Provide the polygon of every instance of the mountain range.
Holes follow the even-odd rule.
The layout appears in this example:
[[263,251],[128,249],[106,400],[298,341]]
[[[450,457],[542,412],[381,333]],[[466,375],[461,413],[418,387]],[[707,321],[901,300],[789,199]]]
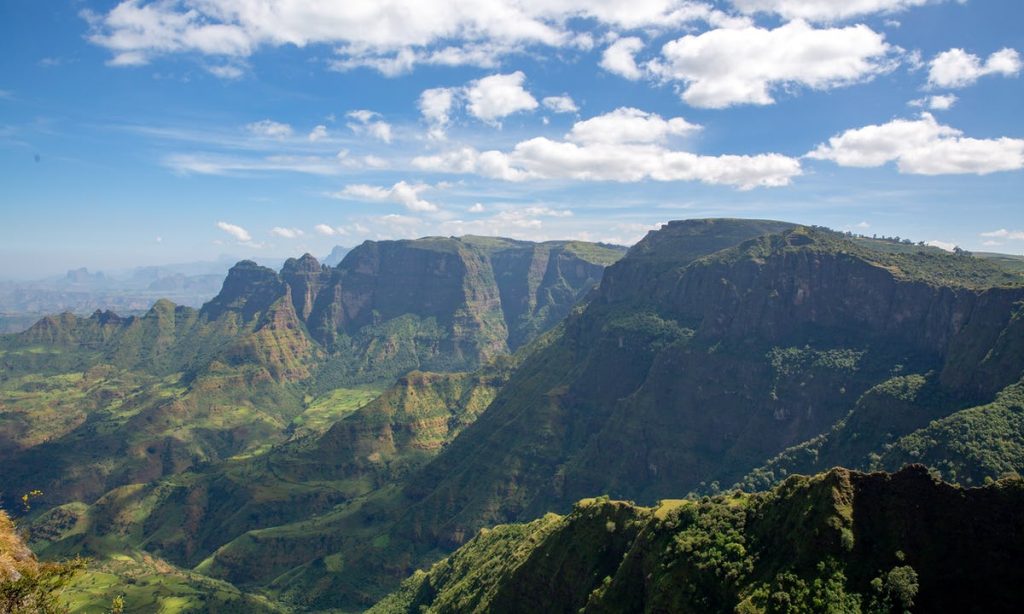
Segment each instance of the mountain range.
[[[276,271],[244,260],[231,268],[218,295],[197,310],[160,300],[144,315],[51,316],[0,342],[0,457],[8,468],[1,484],[8,509],[33,488],[45,492],[26,519],[33,549],[46,560],[91,555],[94,582],[76,585],[95,604],[126,584],[128,605],[160,603],[160,572],[176,577],[167,595],[199,611],[232,601],[249,610],[358,611],[379,602],[377,611],[798,611],[824,599],[848,604],[844,611],[891,611],[964,601],[968,586],[995,592],[1017,579],[996,563],[1019,555],[1021,482],[1013,476],[1024,467],[1024,275],[1006,262],[775,221],[711,219],[670,222],[628,250],[584,242],[533,243],[472,236],[363,243],[332,268],[305,254]],[[951,530],[970,517],[987,528],[972,534]],[[1009,611],[1012,602],[997,594],[988,611]],[[973,570],[957,581],[953,556]]]

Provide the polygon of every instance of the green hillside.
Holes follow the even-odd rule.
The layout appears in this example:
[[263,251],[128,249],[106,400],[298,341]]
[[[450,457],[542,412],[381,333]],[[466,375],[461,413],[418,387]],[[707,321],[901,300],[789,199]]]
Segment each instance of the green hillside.
[[[883,249],[829,230],[770,221],[713,219],[673,222],[649,235],[595,279],[615,250],[597,244],[528,243],[477,237],[368,244],[354,250],[333,270],[309,258],[289,261],[280,274],[245,262],[232,271],[220,296],[196,313],[164,304],[141,319],[56,317],[4,342],[0,452],[16,467],[3,487],[12,497],[40,484],[47,493],[29,520],[33,547],[48,560],[83,554],[96,557],[96,581],[82,603],[101,604],[128,577],[156,592],[161,568],[176,578],[167,596],[196,606],[205,594],[306,611],[360,611],[384,597],[415,569],[428,567],[475,538],[437,577],[393,597],[449,611],[531,602],[532,583],[570,573],[545,591],[568,609],[621,610],[646,582],[644,574],[619,577],[624,558],[667,510],[657,502],[687,495],[679,509],[707,509],[707,522],[752,544],[770,534],[800,534],[768,504],[782,495],[734,495],[709,501],[735,484],[750,492],[840,478],[788,479],[837,467],[896,470],[918,462],[948,481],[975,486],[1018,472],[1024,462],[1020,383],[1024,374],[1024,287],[1019,276],[984,259],[938,251]],[[910,577],[890,555],[856,551],[787,568],[730,550],[737,558],[724,584],[706,573],[728,557],[664,581],[690,587],[652,609],[775,611],[775,598],[810,603],[830,595],[864,611],[896,603],[887,583]],[[599,494],[639,504],[596,504],[595,524],[564,525],[582,500]],[[564,530],[570,533],[542,557],[531,549]],[[855,490],[880,479],[841,473]],[[749,508],[767,514],[750,536]],[[692,553],[718,538],[694,533]],[[496,572],[524,578],[505,587]],[[892,531],[903,519],[878,520]],[[640,567],[663,564],[645,554]],[[908,477],[896,490],[919,488]]]
[[[651,234],[608,270],[596,295],[520,365],[487,410],[435,458],[407,477],[398,489],[386,489],[317,517],[244,535],[220,548],[201,568],[210,574],[317,607],[357,608],[368,603],[407,572],[464,543],[481,528],[571,510],[573,502],[600,492],[646,505],[687,492],[712,494],[738,482],[767,488],[795,471],[821,471],[835,464],[869,468],[893,441],[944,417],[989,403],[1024,374],[1019,312],[1024,290],[1017,279],[979,259],[944,253],[891,253],[868,249],[830,231],[768,222],[704,220],[673,223]],[[778,471],[760,469],[791,449],[814,446],[860,414],[860,435],[806,470],[800,464]],[[986,453],[969,457],[976,479],[998,478],[1012,462],[974,463]],[[949,451],[936,444],[933,465]],[[987,446],[998,441],[980,434],[975,439]]]
[[1024,538],[1018,528],[1023,519],[1024,483],[1018,478],[998,482],[981,489],[962,490],[934,480],[921,466],[914,466],[893,474],[865,474],[836,469],[813,477],[793,476],[769,492],[757,494],[731,493],[698,499],[662,500],[650,508],[604,498],[580,500],[566,517],[550,514],[526,524],[503,525],[481,531],[454,554],[405,580],[399,590],[370,609],[370,613],[542,612],[850,612],[959,611],[1015,612],[1019,606],[1011,588],[1024,580],[1024,571],[1014,563],[1024,552]]

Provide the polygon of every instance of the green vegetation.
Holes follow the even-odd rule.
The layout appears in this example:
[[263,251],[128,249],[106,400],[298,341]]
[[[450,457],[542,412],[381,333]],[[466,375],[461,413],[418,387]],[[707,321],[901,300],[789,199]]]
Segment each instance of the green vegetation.
[[976,485],[1000,477],[1024,473],[1024,382],[1005,388],[992,403],[959,411],[904,436],[880,450],[872,459],[872,465],[881,468],[899,467],[907,463],[922,463],[932,468],[945,480],[966,485]]
[[654,509],[603,499],[582,502],[566,517],[550,515],[530,523],[485,529],[454,554],[407,579],[398,590],[372,608],[370,613],[551,611],[568,612],[851,612],[964,611],[983,602],[986,611],[1011,612],[1016,605],[1010,587],[1024,579],[1020,566],[1000,564],[1024,553],[1024,540],[1016,529],[1023,519],[1024,483],[1019,479],[1001,481],[981,490],[964,491],[936,482],[919,466],[893,474],[858,474],[839,469],[813,477],[793,477],[768,493],[748,495],[737,492]]
[[[307,607],[356,609],[376,600],[402,570],[424,566],[487,526],[568,511],[576,500],[599,492],[647,503],[689,492],[714,493],[739,481],[767,488],[803,468],[817,472],[836,464],[869,467],[876,455],[901,437],[964,408],[987,403],[1024,372],[1024,322],[1017,314],[1024,291],[996,276],[973,275],[986,266],[956,261],[962,256],[938,254],[935,261],[868,250],[824,230],[732,220],[677,222],[651,235],[610,268],[598,291],[532,350],[481,416],[430,460],[407,474],[392,474],[400,488],[371,491],[320,516],[241,535],[203,562],[203,571],[248,586],[270,587],[274,594]],[[833,593],[843,580],[831,567],[803,584],[781,575],[809,604]],[[758,239],[760,232],[782,229],[781,235]],[[851,532],[838,532],[836,541],[851,543]],[[793,461],[768,463],[781,454]]]
[[339,388],[310,399],[304,411],[292,420],[289,427],[296,435],[304,435],[324,432],[332,425],[379,396],[382,390],[371,386],[356,388]]
[[243,593],[226,582],[214,580],[199,574],[177,568],[147,554],[134,552],[130,554],[116,553],[100,561],[90,564],[88,570],[71,581],[67,586],[66,593],[70,614],[108,614],[115,599],[122,597],[122,611],[129,614],[142,614],[154,612],[173,613],[204,613],[271,614],[288,612],[288,609],[259,596]]
[[[81,607],[104,608],[121,592],[132,607],[237,607],[351,611],[367,607],[394,589],[413,569],[428,567],[477,535],[474,545],[404,590],[403,596],[450,611],[517,603],[544,611],[543,596],[574,610],[749,611],[894,610],[931,603],[937,550],[918,553],[885,530],[909,532],[905,502],[864,502],[857,478],[790,479],[838,466],[897,469],[906,462],[925,461],[933,473],[964,484],[980,484],[1021,469],[1020,380],[1024,372],[1024,288],[1005,270],[979,259],[927,250],[876,249],[829,231],[769,221],[701,220],[667,224],[601,273],[618,252],[606,246],[555,242],[537,244],[477,237],[370,243],[353,250],[337,269],[323,268],[311,257],[289,260],[280,273],[246,262],[233,269],[220,295],[198,312],[163,303],[141,318],[55,316],[0,345],[0,456],[6,464],[4,496],[43,489],[26,520],[37,552],[53,561],[81,553],[96,558],[96,569],[83,577]],[[878,506],[903,513],[858,526],[858,514]],[[759,489],[780,485],[771,495],[721,494],[732,483]],[[601,492],[653,508],[598,499],[573,503]],[[528,528],[495,529],[487,542],[485,527],[522,520]],[[964,497],[934,501],[935,508],[955,509]],[[903,480],[897,488],[926,489],[922,482]]]
[[64,595],[73,579],[84,569],[86,561],[78,558],[62,562],[40,563],[23,542],[7,513],[0,509],[0,612],[7,614],[59,614],[67,611]]

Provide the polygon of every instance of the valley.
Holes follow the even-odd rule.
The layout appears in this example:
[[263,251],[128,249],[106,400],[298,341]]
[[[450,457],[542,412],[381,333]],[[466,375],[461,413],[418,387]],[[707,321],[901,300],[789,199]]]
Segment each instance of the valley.
[[[553,611],[774,611],[778,600],[836,600],[868,612],[962,598],[966,588],[944,584],[943,557],[919,545],[963,520],[917,515],[906,498],[922,493],[953,514],[992,515],[991,547],[1011,558],[1019,542],[998,540],[1016,520],[1023,464],[1024,276],[994,259],[922,249],[883,249],[824,228],[760,220],[702,219],[668,223],[629,250],[576,242],[535,243],[477,237],[363,243],[330,268],[308,255],[286,261],[280,272],[243,261],[231,269],[219,294],[199,310],[160,301],[141,317],[54,315],[0,341],[0,451],[5,509],[17,510],[21,493],[42,490],[19,522],[42,560],[90,559],[68,589],[74,611],[93,612],[123,593],[128,611],[419,611],[501,611],[501,603]],[[822,549],[782,554],[805,538],[776,543],[779,532],[812,531]],[[982,550],[950,538],[942,546],[968,559]],[[920,541],[899,541],[906,522],[920,526]],[[873,517],[876,496],[901,512]],[[858,544],[880,538],[888,551],[860,550]],[[642,577],[647,568],[674,569],[663,577]],[[984,575],[993,585],[1015,579]]]

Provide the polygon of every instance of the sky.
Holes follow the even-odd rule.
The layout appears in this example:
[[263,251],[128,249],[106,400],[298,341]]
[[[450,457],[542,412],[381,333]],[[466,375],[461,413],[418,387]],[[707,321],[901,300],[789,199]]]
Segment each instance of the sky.
[[223,254],[269,259],[356,245],[365,240],[480,234],[539,240],[571,238],[629,244],[668,220],[701,217],[772,218],[981,251],[1024,254],[1024,4],[1018,0],[427,0],[321,1],[277,0],[6,0],[0,4],[0,278],[33,278],[84,266],[97,270],[214,259]]

